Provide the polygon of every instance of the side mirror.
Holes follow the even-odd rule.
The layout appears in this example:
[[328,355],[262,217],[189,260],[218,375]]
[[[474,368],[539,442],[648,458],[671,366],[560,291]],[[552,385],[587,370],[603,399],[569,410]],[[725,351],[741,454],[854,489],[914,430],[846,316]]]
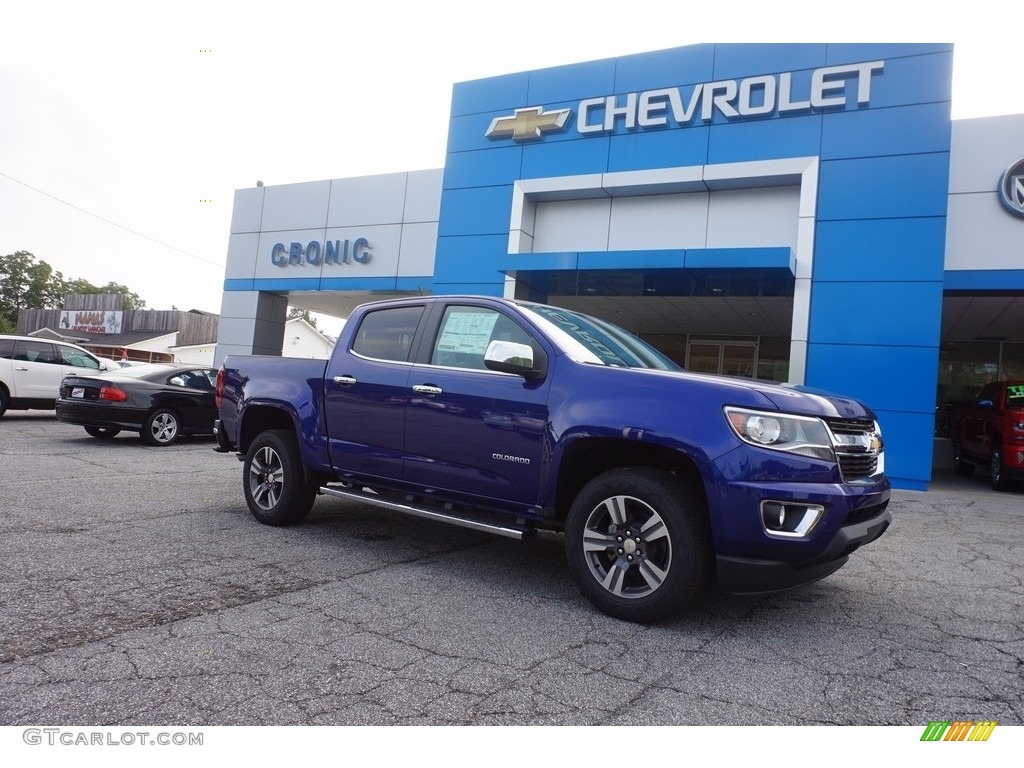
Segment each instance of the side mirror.
[[534,352],[531,346],[524,344],[508,341],[494,340],[488,345],[484,358],[485,366],[491,370],[518,375],[529,380],[543,378],[544,371],[535,367]]

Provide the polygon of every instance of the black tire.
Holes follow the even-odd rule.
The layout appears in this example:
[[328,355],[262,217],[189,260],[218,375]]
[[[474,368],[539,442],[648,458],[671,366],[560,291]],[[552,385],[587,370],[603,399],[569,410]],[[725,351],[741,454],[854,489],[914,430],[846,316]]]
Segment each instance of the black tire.
[[1010,481],[1006,474],[1005,467],[1003,463],[1001,446],[994,446],[990,458],[990,465],[989,467],[991,487],[995,490],[1000,491],[1005,491],[1009,489]]
[[243,470],[243,488],[246,501],[250,511],[259,522],[274,526],[285,526],[299,522],[309,513],[317,493],[316,485],[307,480],[293,432],[285,430],[272,430],[259,434],[248,449]]
[[116,428],[108,427],[86,426],[84,428],[87,434],[95,438],[102,439],[110,439],[119,434],[121,430]]
[[6,389],[3,385],[0,385],[0,417],[2,417],[8,408],[9,404],[9,397],[8,393]]
[[141,432],[141,439],[146,445],[163,447],[174,444],[180,438],[180,420],[174,411],[164,408],[160,408],[150,413],[143,425]]
[[705,505],[700,495],[676,477],[664,471],[643,467],[612,469],[590,481],[574,499],[567,517],[565,545],[569,568],[578,586],[596,608],[615,618],[642,623],[658,621],[680,613],[699,597],[708,583],[712,561],[712,549]]
[[955,474],[966,477],[974,475],[974,465],[964,460],[961,448],[958,440],[953,440],[953,466]]

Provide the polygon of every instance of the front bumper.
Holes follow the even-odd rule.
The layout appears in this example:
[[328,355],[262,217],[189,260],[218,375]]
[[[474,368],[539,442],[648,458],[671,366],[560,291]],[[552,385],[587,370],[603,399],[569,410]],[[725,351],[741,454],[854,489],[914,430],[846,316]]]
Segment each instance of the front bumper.
[[[763,450],[743,447],[716,460],[718,481],[707,493],[717,563],[718,583],[724,591],[735,593],[760,593],[790,589],[824,578],[843,566],[852,552],[880,537],[892,523],[889,482],[882,475],[853,482],[844,482],[837,464],[799,456],[778,456]],[[814,523],[808,527],[788,526],[783,531],[771,526],[763,513],[764,509],[812,509],[821,512]]]
[[796,564],[783,561],[723,556],[717,556],[718,584],[723,591],[739,594],[751,594],[787,590],[819,580],[833,573],[846,563],[850,554],[858,548],[875,540],[883,534],[892,522],[891,512],[884,506],[868,520],[841,527],[819,556],[811,560]]

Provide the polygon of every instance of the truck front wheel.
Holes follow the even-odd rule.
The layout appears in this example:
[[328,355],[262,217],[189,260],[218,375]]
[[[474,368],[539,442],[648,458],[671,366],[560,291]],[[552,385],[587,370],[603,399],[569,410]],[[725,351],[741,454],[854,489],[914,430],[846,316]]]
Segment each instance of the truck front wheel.
[[243,475],[243,486],[245,498],[250,511],[257,520],[267,525],[282,526],[293,524],[301,520],[309,513],[316,496],[317,488],[306,479],[294,434],[286,430],[271,430],[259,434],[249,447],[244,464]]
[[643,623],[657,621],[679,613],[695,601],[706,585],[711,567],[712,550],[705,507],[699,496],[678,478],[664,471],[643,467],[611,470],[591,480],[574,499],[567,517],[565,544],[570,571],[586,597],[600,610],[616,618]]

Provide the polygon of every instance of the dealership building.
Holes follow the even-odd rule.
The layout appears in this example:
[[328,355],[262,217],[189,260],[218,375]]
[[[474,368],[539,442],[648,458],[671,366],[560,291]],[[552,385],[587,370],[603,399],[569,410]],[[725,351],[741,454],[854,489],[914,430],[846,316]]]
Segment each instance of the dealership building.
[[856,396],[876,410],[887,442],[887,471],[897,488],[924,489],[946,457],[944,408],[998,378],[1024,378],[1024,115],[951,121],[952,45],[942,44],[706,44],[505,75],[453,86],[445,168],[244,189],[235,192],[216,360],[230,354],[281,354],[288,305],[343,317],[366,300],[400,295],[472,293],[542,301],[602,317],[628,329],[691,370],[797,383]]

